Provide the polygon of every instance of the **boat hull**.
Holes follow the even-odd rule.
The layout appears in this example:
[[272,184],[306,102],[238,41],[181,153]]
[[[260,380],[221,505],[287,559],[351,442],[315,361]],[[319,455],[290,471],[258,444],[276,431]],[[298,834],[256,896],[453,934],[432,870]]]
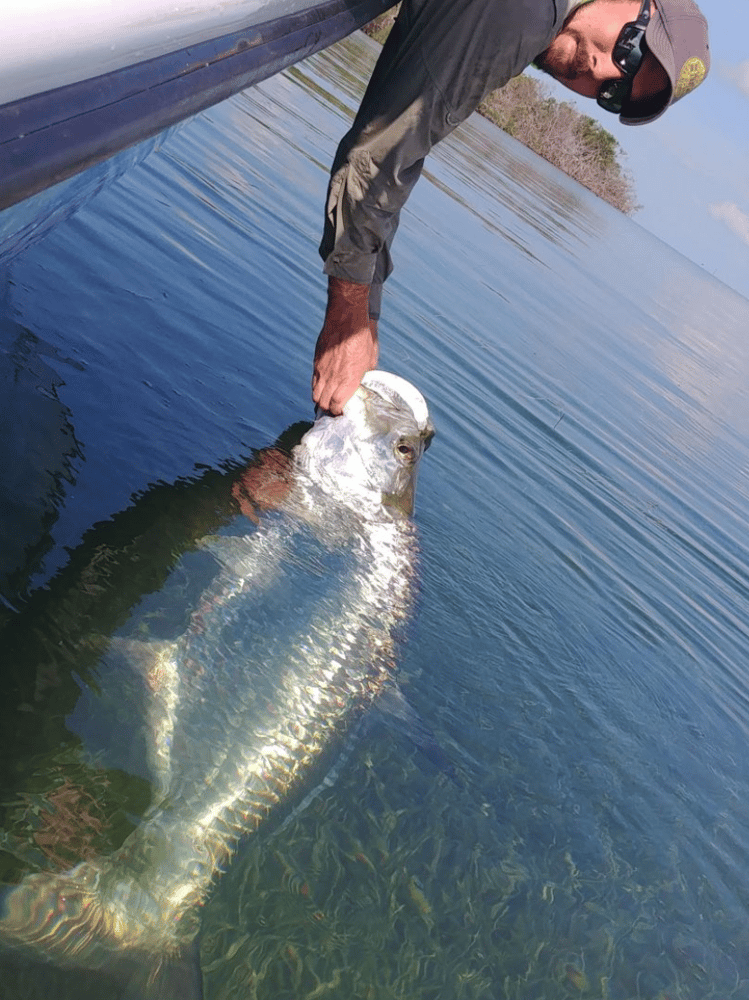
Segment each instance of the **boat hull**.
[[43,190],[91,167],[277,72],[346,36],[390,6],[389,0],[327,0],[314,6],[285,12],[275,17],[105,72],[92,78],[79,80],[4,103],[0,108],[0,209],[6,209]]

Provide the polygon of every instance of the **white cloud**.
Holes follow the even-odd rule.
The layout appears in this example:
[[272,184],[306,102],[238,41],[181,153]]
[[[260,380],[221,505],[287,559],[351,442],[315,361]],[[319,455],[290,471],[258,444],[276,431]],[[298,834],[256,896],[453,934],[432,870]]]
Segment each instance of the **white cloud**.
[[749,246],[749,215],[733,202],[721,202],[708,205],[712,217],[725,223],[731,231]]
[[732,81],[745,96],[749,97],[749,59],[733,66],[726,66],[725,73],[728,79]]

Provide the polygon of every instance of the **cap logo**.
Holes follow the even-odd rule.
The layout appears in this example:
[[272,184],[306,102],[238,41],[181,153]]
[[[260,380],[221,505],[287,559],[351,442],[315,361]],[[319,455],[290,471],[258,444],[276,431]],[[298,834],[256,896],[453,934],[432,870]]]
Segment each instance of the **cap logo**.
[[706,66],[702,59],[696,57],[692,57],[685,62],[680,72],[678,80],[674,89],[673,100],[674,102],[692,90],[700,84],[704,78],[707,71]]

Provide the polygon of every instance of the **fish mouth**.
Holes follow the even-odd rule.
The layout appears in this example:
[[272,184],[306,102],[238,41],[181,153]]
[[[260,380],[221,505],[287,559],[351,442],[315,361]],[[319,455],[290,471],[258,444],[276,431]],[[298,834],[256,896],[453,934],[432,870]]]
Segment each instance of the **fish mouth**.
[[[343,409],[344,413],[356,405],[351,401],[362,397],[361,389],[367,389],[375,393],[398,409],[410,411],[420,433],[424,440],[424,450],[428,447],[435,432],[424,396],[414,385],[401,376],[380,369],[372,369],[364,373],[359,387]],[[315,419],[333,415],[316,403],[314,411]]]
[[434,434],[434,428],[429,413],[425,398],[415,386],[404,378],[393,373],[375,369],[365,372],[361,382],[361,386],[377,394],[401,411],[407,410],[411,413],[418,429],[420,436],[429,441]]

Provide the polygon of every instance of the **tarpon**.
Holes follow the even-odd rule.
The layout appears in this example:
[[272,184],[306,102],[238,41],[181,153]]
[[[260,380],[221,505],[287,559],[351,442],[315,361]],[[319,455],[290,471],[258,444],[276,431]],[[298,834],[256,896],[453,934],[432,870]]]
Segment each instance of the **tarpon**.
[[187,951],[199,928],[196,909],[244,836],[256,830],[276,806],[301,797],[325,759],[325,749],[336,746],[356,718],[393,681],[395,643],[412,610],[416,537],[411,517],[418,465],[434,431],[424,397],[409,383],[394,374],[370,371],[340,417],[321,414],[290,455],[289,494],[253,531],[204,539],[202,544],[219,562],[214,576],[193,609],[186,632],[175,642],[141,643],[124,637],[112,645],[137,665],[148,694],[148,723],[153,800],[136,829],[112,855],[83,861],[67,872],[30,874],[6,895],[0,926],[0,941],[62,965],[86,969],[139,968],[153,980],[161,966]]

